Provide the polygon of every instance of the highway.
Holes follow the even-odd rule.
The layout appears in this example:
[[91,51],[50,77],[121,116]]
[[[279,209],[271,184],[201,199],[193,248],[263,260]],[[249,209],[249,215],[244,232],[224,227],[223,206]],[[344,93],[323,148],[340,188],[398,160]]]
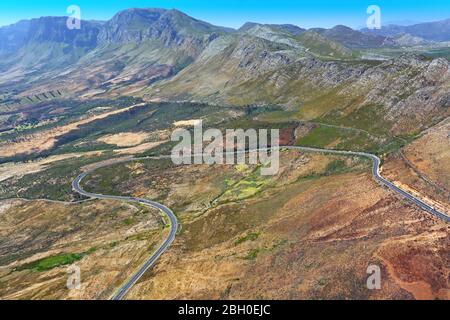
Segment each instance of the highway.
[[[130,289],[155,262],[160,257],[162,253],[164,253],[174,240],[178,227],[178,222],[174,213],[167,207],[159,203],[149,200],[140,198],[99,194],[87,192],[82,189],[79,182],[89,174],[101,167],[99,166],[94,169],[92,169],[81,174],[72,182],[72,186],[73,190],[80,194],[91,198],[116,200],[132,202],[136,202],[158,209],[169,218],[170,224],[170,230],[169,234],[162,244],[158,248],[145,262],[119,289],[112,297],[111,300],[122,300],[126,294]],[[113,163],[116,164],[123,161],[119,161]]]
[[[120,163],[151,159],[166,159],[172,157],[167,155],[121,159],[105,164],[99,165],[78,175],[72,182],[72,189],[76,192],[84,196],[95,199],[106,199],[140,203],[160,210],[170,220],[170,231],[168,236],[159,247],[145,262],[118,290],[111,298],[113,300],[120,300],[124,298],[127,293],[131,288],[168,248],[174,240],[178,229],[178,222],[176,217],[172,210],[160,203],[141,198],[100,194],[87,192],[80,187],[80,182],[88,175],[100,168],[113,165]],[[412,202],[422,209],[442,220],[449,222],[450,216],[434,208],[413,195],[403,190],[380,175],[380,171],[381,159],[375,155],[363,152],[343,151],[307,147],[293,146],[281,146],[272,148],[263,148],[233,152],[234,154],[280,149],[285,149],[328,154],[335,154],[339,155],[364,157],[372,160],[372,174],[375,180],[381,184]],[[191,156],[198,156],[198,153]]]
[[358,156],[368,158],[372,160],[372,174],[376,181],[380,183],[393,191],[401,195],[429,213],[447,222],[450,222],[450,217],[449,215],[434,208],[415,196],[405,191],[398,187],[393,183],[381,176],[380,171],[381,161],[379,157],[375,155],[363,152],[341,151],[325,149],[312,148],[306,147],[289,146],[287,147],[279,147],[282,148],[293,149],[310,152],[319,152],[323,153],[344,155],[353,156]]

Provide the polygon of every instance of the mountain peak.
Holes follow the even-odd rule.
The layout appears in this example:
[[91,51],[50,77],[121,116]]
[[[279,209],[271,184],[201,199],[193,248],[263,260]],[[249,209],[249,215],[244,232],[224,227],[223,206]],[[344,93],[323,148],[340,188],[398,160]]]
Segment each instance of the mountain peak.
[[332,30],[344,32],[351,32],[356,31],[351,28],[347,26],[343,25],[337,25],[330,29]]
[[185,38],[195,38],[202,39],[213,34],[229,32],[229,29],[221,27],[214,26],[208,23],[193,18],[175,9],[143,8],[134,8],[121,11],[105,24],[99,36],[100,41],[108,43],[115,43],[132,42],[139,43],[146,40],[154,39],[159,39],[168,45],[174,42],[181,41]]
[[386,42],[386,37],[377,35],[373,35],[365,34],[361,32],[344,25],[337,25],[330,29],[324,29],[318,28],[313,30],[323,35],[340,43],[349,48],[370,48],[383,46]]
[[238,30],[238,31],[243,32],[247,31],[252,28],[256,26],[261,25],[261,24],[254,22],[245,22]]

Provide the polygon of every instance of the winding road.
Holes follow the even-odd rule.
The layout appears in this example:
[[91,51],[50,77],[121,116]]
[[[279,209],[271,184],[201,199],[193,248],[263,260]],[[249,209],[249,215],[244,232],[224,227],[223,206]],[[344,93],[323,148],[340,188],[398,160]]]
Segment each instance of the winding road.
[[[172,156],[163,155],[163,156],[146,157],[122,159],[105,164],[101,164],[82,173],[73,180],[72,185],[72,189],[76,192],[84,196],[95,199],[106,199],[140,203],[160,210],[170,220],[170,231],[168,236],[159,247],[145,262],[118,290],[111,298],[113,300],[120,300],[124,298],[127,293],[131,288],[168,248],[174,240],[178,229],[178,223],[175,214],[167,207],[157,202],[141,198],[100,194],[87,192],[80,186],[80,182],[88,175],[100,168],[127,162],[151,159],[166,159]],[[332,154],[364,157],[372,160],[372,174],[376,181],[409,200],[424,210],[440,219],[449,222],[450,216],[427,204],[420,199],[396,186],[395,184],[384,178],[380,174],[381,159],[375,155],[363,152],[343,151],[295,146],[281,146],[272,148],[263,148],[233,152],[233,154],[273,150],[276,148],[282,149],[297,150],[307,152],[314,152],[328,154]],[[191,156],[198,156],[198,154],[194,154]]]

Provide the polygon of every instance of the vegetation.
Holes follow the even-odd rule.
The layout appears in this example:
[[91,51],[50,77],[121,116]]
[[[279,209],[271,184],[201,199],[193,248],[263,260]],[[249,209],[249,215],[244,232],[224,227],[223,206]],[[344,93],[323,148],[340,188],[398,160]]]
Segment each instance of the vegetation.
[[255,260],[260,252],[260,249],[251,249],[243,259],[248,260]]
[[4,199],[16,197],[22,197],[32,199],[43,198],[57,200],[70,200],[79,198],[79,195],[72,192],[71,185],[72,180],[81,172],[80,169],[82,166],[108,159],[113,156],[107,152],[99,156],[95,156],[78,158],[70,158],[65,160],[61,160],[53,163],[41,171],[25,175],[19,178],[11,178],[0,182],[0,199]]
[[83,258],[85,253],[78,254],[76,253],[68,253],[66,254],[60,254],[40,259],[20,266],[16,268],[16,271],[31,270],[40,272],[50,270],[57,267],[71,264]]
[[369,135],[367,133],[355,130],[324,125],[319,125],[314,128],[306,135],[297,140],[296,144],[302,146],[324,148],[328,148],[340,150],[363,151],[373,150],[378,146],[379,142]]
[[360,108],[359,108],[352,112],[347,115],[340,115],[338,111],[335,110],[321,117],[321,121],[329,124],[345,126],[345,127],[361,129],[376,135],[388,135],[392,124],[384,119],[382,113],[384,112],[382,107],[378,105],[366,105]]
[[251,232],[253,233],[249,233],[245,236],[241,237],[237,240],[235,241],[235,245],[238,245],[245,242],[250,241],[254,241],[259,238],[260,233],[256,232]]
[[[229,184],[229,188],[224,192],[223,197],[228,200],[231,199],[240,200],[249,198],[257,194],[270,184],[270,179],[260,174],[260,166],[257,166],[253,171],[247,174],[240,180],[231,184]],[[240,169],[237,169],[238,172],[244,172]]]

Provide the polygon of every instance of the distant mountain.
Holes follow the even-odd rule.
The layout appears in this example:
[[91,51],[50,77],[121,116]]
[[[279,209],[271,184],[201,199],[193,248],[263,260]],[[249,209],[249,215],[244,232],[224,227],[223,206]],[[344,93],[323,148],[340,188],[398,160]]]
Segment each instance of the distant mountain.
[[81,29],[68,29],[66,25],[67,17],[41,17],[43,18],[21,21],[12,25],[0,28],[0,84],[13,82],[23,85],[34,80],[51,77],[53,73],[58,74],[67,67],[75,64],[88,53],[97,47],[98,35],[102,26],[102,22],[81,21]]
[[420,21],[408,20],[393,20],[395,21],[391,21],[383,22],[382,24],[383,26],[392,25],[408,26],[417,24],[421,23]]
[[450,19],[442,20],[442,21],[422,23],[408,26],[394,25],[383,26],[379,29],[370,30],[366,28],[362,29],[361,31],[367,34],[386,36],[392,37],[401,34],[409,34],[413,36],[422,38],[426,40],[435,41],[450,41]]
[[102,23],[100,22],[82,21],[82,28],[70,30],[66,26],[67,17],[41,17],[41,18],[29,20],[24,20],[12,25],[0,28],[0,53],[5,54],[12,53],[20,49],[21,47],[35,43],[56,43],[64,45],[68,48],[79,48],[87,50],[94,48],[97,44],[97,39]]
[[391,38],[394,43],[398,46],[408,47],[409,46],[420,46],[429,45],[433,43],[434,42],[430,41],[424,39],[420,37],[413,36],[410,34],[405,33],[403,34],[399,34]]
[[242,34],[249,35],[276,43],[287,45],[298,50],[299,57],[302,56],[314,55],[319,57],[340,58],[348,58],[352,57],[353,53],[349,48],[347,48],[340,43],[330,38],[311,30],[307,30],[291,25],[274,25],[268,24],[246,23],[238,30],[238,34]]
[[352,29],[346,26],[338,25],[330,29],[326,29],[318,28],[312,30],[349,48],[375,48],[384,46],[388,46],[393,44],[393,42],[385,36],[368,34],[363,33]]
[[301,44],[295,39],[296,35],[301,33],[299,29],[295,29],[295,26],[288,27],[279,25],[275,25],[252,23],[246,23],[239,29],[237,34],[242,35],[249,35],[260,38],[277,43],[284,44],[294,47],[300,48]]
[[288,33],[292,35],[297,36],[306,31],[306,29],[301,28],[295,25],[289,24],[262,24],[251,22],[246,22],[242,27],[237,30],[240,32],[246,32],[253,28],[257,26],[263,27],[267,27],[272,29]]

